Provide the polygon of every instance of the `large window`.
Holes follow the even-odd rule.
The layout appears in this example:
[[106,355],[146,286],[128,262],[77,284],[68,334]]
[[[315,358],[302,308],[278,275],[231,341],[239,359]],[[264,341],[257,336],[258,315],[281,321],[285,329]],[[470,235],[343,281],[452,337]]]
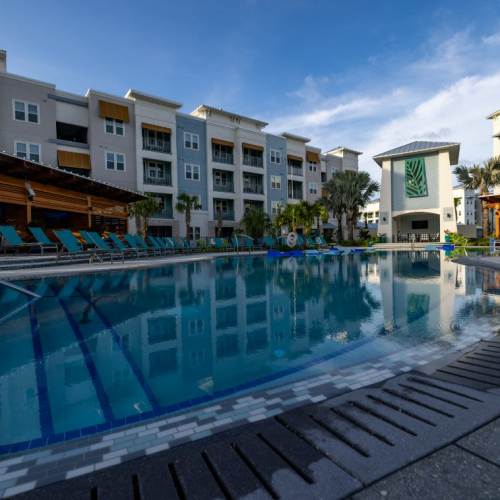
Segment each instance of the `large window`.
[[185,163],[185,178],[188,180],[192,180],[199,181],[200,179],[200,166],[196,164]]
[[190,226],[189,228],[188,239],[191,240],[200,240],[201,238],[201,228],[198,226]]
[[229,164],[233,164],[234,159],[233,158],[233,146],[213,142],[212,147],[212,158],[214,162],[224,163]]
[[125,155],[121,153],[110,152],[106,152],[106,169],[108,170],[125,171]]
[[86,144],[87,142],[87,129],[88,128],[76,125],[60,122],[56,122],[56,127],[57,139],[65,141],[81,143]]
[[277,175],[271,175],[271,187],[274,189],[281,189],[281,180],[282,180],[281,176]]
[[248,166],[259,167],[263,167],[263,150],[252,147],[243,146],[243,164]]
[[39,124],[40,120],[39,106],[40,105],[19,100],[13,100],[14,120],[27,122],[35,124]]
[[40,152],[41,148],[40,144],[31,143],[16,141],[15,144],[15,153],[19,158],[23,158],[35,162],[40,162],[41,156]]
[[279,214],[281,210],[282,206],[282,202],[281,201],[273,200],[271,202],[271,212],[273,216]]
[[282,154],[281,156],[281,151],[273,149],[271,149],[270,152],[270,162],[273,164],[277,164],[275,165],[281,164]]
[[309,193],[312,194],[318,194],[318,183],[314,182],[310,182],[309,185]]
[[192,133],[188,132],[184,132],[184,146],[186,149],[199,150],[199,135],[197,134]]
[[104,121],[105,125],[105,133],[120,136],[124,136],[124,123],[122,120],[111,118],[106,117]]

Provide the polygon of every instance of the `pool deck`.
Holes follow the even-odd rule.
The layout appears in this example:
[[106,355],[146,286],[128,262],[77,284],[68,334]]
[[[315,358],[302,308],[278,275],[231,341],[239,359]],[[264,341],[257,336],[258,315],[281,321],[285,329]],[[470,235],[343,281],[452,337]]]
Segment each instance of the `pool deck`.
[[500,271],[500,257],[496,256],[461,256],[453,259],[456,263],[465,265],[481,267],[491,269],[496,271]]
[[[65,480],[19,495],[24,499],[54,499],[81,498],[130,499],[289,498],[367,499],[378,498],[405,499],[428,499],[500,498],[500,342],[499,338],[481,342],[450,360],[434,362],[402,375],[295,409],[186,444],[128,461],[101,471],[82,470]],[[5,470],[14,476],[26,466],[12,461]],[[14,487],[7,494],[22,492]]]

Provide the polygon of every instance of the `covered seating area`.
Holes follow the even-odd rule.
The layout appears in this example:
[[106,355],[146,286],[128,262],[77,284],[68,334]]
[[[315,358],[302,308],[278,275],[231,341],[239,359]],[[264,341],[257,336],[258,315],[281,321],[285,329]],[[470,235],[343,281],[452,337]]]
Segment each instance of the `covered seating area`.
[[393,221],[394,241],[400,243],[419,243],[440,242],[440,220],[439,215],[429,212],[410,212],[403,214],[394,216]]

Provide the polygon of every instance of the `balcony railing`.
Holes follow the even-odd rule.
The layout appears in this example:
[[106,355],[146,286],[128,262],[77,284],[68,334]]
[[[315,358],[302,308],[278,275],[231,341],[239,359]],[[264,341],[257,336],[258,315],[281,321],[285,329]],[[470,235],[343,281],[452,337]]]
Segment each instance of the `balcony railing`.
[[244,186],[243,191],[244,193],[259,194],[264,194],[263,190],[263,186]]
[[213,185],[213,189],[214,191],[225,192],[234,192],[234,184],[232,183],[228,183],[224,184],[214,183]]
[[288,198],[291,199],[298,200],[302,200],[303,198],[302,192],[298,192],[290,191],[288,194]]
[[289,164],[288,169],[288,174],[291,175],[299,176],[303,176],[303,169],[300,167],[290,166]]
[[164,175],[166,176],[162,178],[158,178],[150,177],[145,175],[144,178],[144,184],[152,185],[167,186],[172,186],[172,181],[171,176],[169,173],[168,175]]
[[234,210],[230,209],[230,210],[217,211],[217,209],[215,209],[215,219],[217,220],[218,217],[220,212],[220,217],[224,220],[234,221],[235,217],[234,214]]
[[234,162],[234,155],[231,153],[227,153],[219,151],[212,151],[213,155],[213,161],[215,162],[229,164],[233,164]]
[[159,139],[155,139],[146,137],[143,137],[143,149],[145,150],[158,152],[165,153],[171,153],[171,142]]
[[173,219],[173,211],[171,207],[167,207],[157,212],[151,216],[152,218],[169,219]]
[[247,166],[258,167],[263,167],[263,158],[261,157],[257,157],[248,155],[244,155],[243,158],[243,164]]

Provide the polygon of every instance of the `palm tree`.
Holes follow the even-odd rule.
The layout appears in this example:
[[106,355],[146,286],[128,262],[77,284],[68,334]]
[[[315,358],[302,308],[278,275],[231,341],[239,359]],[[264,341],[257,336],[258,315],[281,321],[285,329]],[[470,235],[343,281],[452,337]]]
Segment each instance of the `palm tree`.
[[343,237],[342,218],[345,211],[343,192],[342,178],[341,173],[334,173],[332,177],[323,187],[323,194],[322,203],[337,221],[337,241],[341,241]]
[[318,211],[316,204],[314,204],[304,200],[302,200],[298,205],[297,211],[298,209],[300,212],[300,216],[301,224],[303,227],[305,236],[309,236],[312,230]]
[[142,233],[144,237],[148,234],[147,233],[149,218],[160,210],[160,202],[157,198],[150,195],[146,194],[144,199],[140,201],[134,203],[130,205],[129,210],[130,215],[134,216],[141,221]]
[[371,179],[367,172],[346,171],[341,173],[344,190],[344,200],[348,229],[348,240],[354,241],[354,229],[359,217],[360,209],[365,207],[367,203],[371,200],[372,196],[380,190],[379,184]]
[[[466,189],[479,190],[479,195],[482,196],[489,194],[490,189],[500,182],[500,156],[485,160],[482,166],[475,164],[472,167],[460,166],[455,167],[454,173]],[[482,198],[482,213],[483,237],[487,237],[489,233],[488,213],[487,202]]]
[[244,227],[246,234],[250,236],[255,239],[261,238],[268,231],[270,227],[270,219],[267,213],[260,208],[252,208],[247,211],[242,218],[239,224]]
[[323,234],[322,224],[328,223],[329,213],[328,209],[322,199],[319,200],[314,203],[314,214],[317,220],[317,227],[320,234]]
[[186,237],[189,238],[191,219],[191,212],[202,208],[199,202],[199,198],[196,196],[191,196],[186,193],[181,193],[177,198],[176,210],[181,213],[185,213]]
[[290,231],[297,232],[297,227],[303,225],[304,215],[302,206],[299,202],[295,204],[287,204],[279,213],[276,217],[274,222],[276,226],[280,228],[287,225]]

